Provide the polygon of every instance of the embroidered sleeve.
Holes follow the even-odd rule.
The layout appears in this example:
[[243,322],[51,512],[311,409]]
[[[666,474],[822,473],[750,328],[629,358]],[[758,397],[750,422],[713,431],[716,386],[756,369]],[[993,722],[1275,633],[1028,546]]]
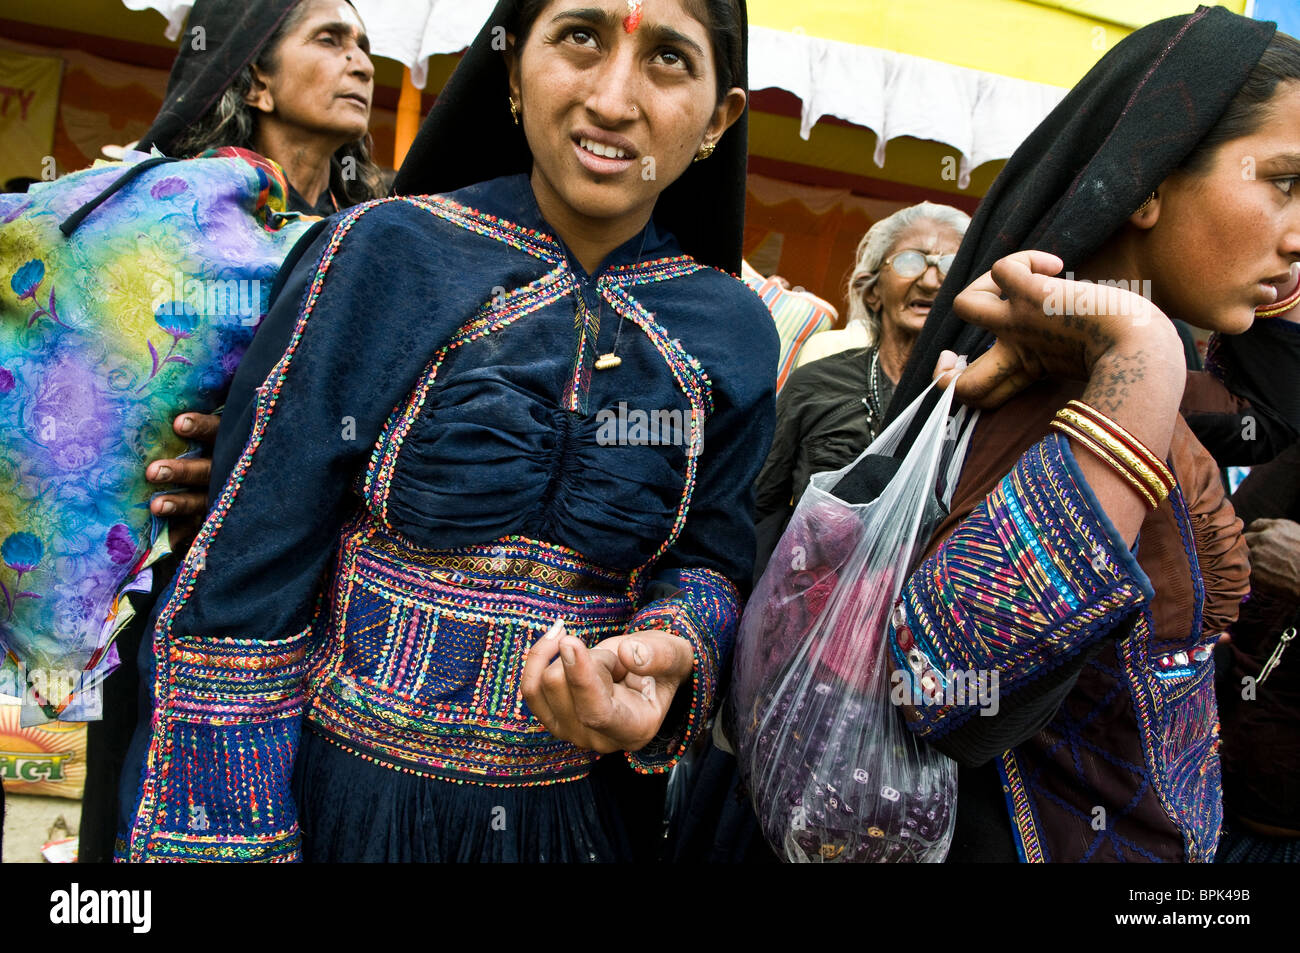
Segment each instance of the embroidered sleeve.
[[127,860],[288,860],[297,858],[297,817],[287,789],[297,749],[308,641],[322,580],[342,525],[355,508],[350,477],[362,471],[386,420],[418,375],[430,349],[413,339],[412,324],[432,335],[454,331],[452,308],[412,322],[404,308],[409,301],[429,301],[428,292],[411,283],[429,243],[409,213],[368,216],[382,204],[354,209],[300,256],[232,383],[231,407],[240,409],[223,419],[214,456],[214,473],[229,473],[160,610],[152,634],[152,712],[146,746],[130,764],[141,773],[122,836]]
[[1054,433],[1026,452],[999,485],[913,574],[905,586],[890,631],[895,693],[912,731],[933,741],[943,738],[978,714],[996,721],[1001,699],[1008,699],[1067,665],[1126,621],[1153,596],[1152,585],[1110,523],[1078,469],[1067,440]]
[[686,751],[712,713],[723,660],[729,657],[740,612],[741,600],[736,587],[720,573],[706,569],[684,569],[670,574],[679,588],[676,594],[650,603],[640,610],[629,623],[629,631],[659,629],[684,638],[691,646],[694,662],[689,690],[683,685],[659,735],[646,747],[628,756],[632,766],[642,773],[660,773],[671,769]]
[[285,862],[300,859],[296,810],[289,789],[302,711],[307,632],[292,638],[278,641],[188,640],[170,644],[155,660],[154,734],[146,756],[140,805],[149,815],[137,819],[118,858],[136,861]]

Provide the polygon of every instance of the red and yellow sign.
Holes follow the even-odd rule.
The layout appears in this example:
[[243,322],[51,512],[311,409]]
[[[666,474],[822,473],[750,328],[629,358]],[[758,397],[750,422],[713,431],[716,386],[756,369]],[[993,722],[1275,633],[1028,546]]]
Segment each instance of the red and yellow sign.
[[85,724],[54,722],[26,728],[20,726],[21,707],[16,700],[0,697],[0,779],[6,792],[17,795],[41,795],[78,799],[82,796],[86,775],[86,750],[87,728]]

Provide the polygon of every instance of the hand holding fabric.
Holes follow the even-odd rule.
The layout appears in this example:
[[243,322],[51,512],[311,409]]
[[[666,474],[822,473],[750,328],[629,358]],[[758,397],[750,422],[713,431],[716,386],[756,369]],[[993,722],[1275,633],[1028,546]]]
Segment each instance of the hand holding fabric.
[[168,517],[171,521],[171,541],[174,546],[182,546],[195,536],[208,508],[208,492],[211,474],[211,448],[215,442],[221,418],[218,414],[187,413],[179,416],[173,421],[173,429],[181,436],[204,445],[204,455],[196,458],[180,459],[165,459],[154,461],[146,467],[146,479],[152,483],[195,487],[194,491],[174,493],[158,496],[150,502],[150,509],[155,515]]
[[521,686],[522,695],[535,716],[555,737],[603,754],[619,751],[636,751],[646,746],[658,734],[681,683],[690,675],[695,661],[691,647],[683,638],[658,630],[644,630],[603,640],[591,649],[557,625],[533,646],[523,672]]
[[[207,510],[208,487],[211,474],[210,448],[207,456],[196,458],[155,460],[146,468],[146,478],[152,483],[196,487],[196,491],[171,494],[158,497],[151,502],[151,512],[161,516],[202,516]],[[196,413],[188,413],[178,416],[173,423],[173,429],[180,436],[200,443],[209,448],[214,444],[221,419],[219,415]]]

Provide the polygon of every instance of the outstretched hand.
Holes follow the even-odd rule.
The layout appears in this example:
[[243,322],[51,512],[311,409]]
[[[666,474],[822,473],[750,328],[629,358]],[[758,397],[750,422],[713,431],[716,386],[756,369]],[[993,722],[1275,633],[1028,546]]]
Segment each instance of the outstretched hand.
[[590,649],[578,638],[566,634],[559,623],[532,646],[522,674],[521,691],[533,714],[555,737],[603,754],[618,751],[638,751],[651,741],[659,731],[679,686],[693,671],[693,653],[686,640],[659,630],[645,630],[605,639]]

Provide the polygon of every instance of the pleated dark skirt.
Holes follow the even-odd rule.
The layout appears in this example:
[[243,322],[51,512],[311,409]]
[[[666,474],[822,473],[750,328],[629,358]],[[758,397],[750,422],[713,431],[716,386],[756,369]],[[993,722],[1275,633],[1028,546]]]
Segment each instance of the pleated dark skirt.
[[372,763],[335,745],[305,722],[293,780],[306,862],[645,862],[659,859],[663,837],[664,777],[636,775],[620,754],[601,758],[586,778],[559,784],[522,787],[490,787],[410,774]]

